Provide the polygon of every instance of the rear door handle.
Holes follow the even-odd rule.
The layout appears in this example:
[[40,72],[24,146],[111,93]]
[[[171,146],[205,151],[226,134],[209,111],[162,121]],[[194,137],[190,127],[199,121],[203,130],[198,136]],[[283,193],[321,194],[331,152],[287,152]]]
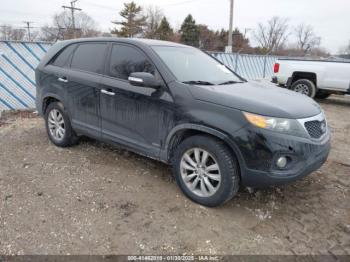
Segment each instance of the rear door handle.
[[115,93],[110,91],[108,91],[104,89],[103,90],[102,88],[101,93],[111,96],[115,96]]
[[65,77],[59,77],[57,80],[64,83],[68,83],[68,79]]

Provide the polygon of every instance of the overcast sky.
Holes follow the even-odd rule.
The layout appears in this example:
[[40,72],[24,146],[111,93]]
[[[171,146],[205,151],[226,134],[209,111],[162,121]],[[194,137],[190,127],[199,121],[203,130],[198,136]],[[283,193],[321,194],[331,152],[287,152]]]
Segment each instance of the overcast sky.
[[[322,46],[333,53],[337,53],[341,47],[345,46],[350,41],[350,0],[235,0],[234,22],[234,26],[243,31],[246,29],[254,29],[259,22],[264,22],[273,16],[279,16],[288,18],[291,26],[294,26],[300,23],[304,23],[312,25],[319,36],[322,37]],[[206,24],[213,29],[228,28],[229,18],[229,0],[135,0],[135,2],[143,6],[156,5],[160,7],[169,19],[173,27],[179,28],[184,18],[190,13],[192,14],[198,23]],[[69,0],[1,0],[0,13],[0,23],[5,23],[12,24],[18,27],[23,25],[24,20],[34,21],[33,25],[38,27],[50,23],[54,14],[63,10],[60,6],[69,4]],[[118,14],[123,6],[123,0],[78,0],[77,7],[81,8],[97,22],[101,30],[107,31],[113,26],[110,21],[119,19]],[[249,31],[248,36],[252,36],[252,31]]]

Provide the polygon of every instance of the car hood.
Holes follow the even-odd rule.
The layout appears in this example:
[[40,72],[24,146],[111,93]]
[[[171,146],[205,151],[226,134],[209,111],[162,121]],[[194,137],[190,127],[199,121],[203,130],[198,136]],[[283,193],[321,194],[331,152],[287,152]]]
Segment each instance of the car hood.
[[306,96],[283,88],[277,87],[272,84],[255,81],[247,81],[249,82],[226,85],[203,86],[193,85],[189,88],[195,99],[233,108],[244,111],[274,117],[296,119],[305,118],[317,115],[321,112],[320,106],[312,99]]

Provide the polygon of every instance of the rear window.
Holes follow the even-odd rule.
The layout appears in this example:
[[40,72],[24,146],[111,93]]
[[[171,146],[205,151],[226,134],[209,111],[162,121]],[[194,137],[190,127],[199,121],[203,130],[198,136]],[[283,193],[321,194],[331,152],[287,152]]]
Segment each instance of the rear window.
[[107,48],[107,44],[103,43],[90,43],[88,44],[80,44],[75,51],[72,59],[71,68],[72,68],[95,73],[103,73],[103,69],[105,54]]
[[63,51],[59,52],[59,54],[55,57],[51,63],[52,65],[60,67],[65,67],[69,65],[69,61],[72,54],[72,53],[77,45],[75,44],[73,45],[71,45],[63,49]]

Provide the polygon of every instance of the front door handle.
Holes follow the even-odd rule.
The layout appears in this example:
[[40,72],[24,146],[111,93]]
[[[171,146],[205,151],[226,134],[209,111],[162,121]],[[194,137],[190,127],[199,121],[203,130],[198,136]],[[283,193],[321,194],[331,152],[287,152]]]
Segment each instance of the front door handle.
[[110,91],[108,91],[104,89],[103,90],[102,88],[101,93],[111,96],[115,96],[115,93]]
[[59,77],[57,80],[64,83],[68,83],[68,79],[65,77]]

